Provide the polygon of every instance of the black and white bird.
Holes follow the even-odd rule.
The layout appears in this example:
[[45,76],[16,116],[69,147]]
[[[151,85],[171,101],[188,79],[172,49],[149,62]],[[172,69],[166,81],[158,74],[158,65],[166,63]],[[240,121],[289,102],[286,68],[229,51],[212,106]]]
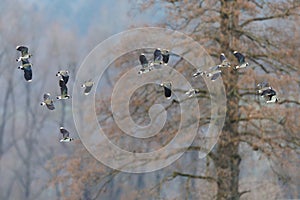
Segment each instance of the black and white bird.
[[68,89],[65,82],[63,78],[62,77],[59,81],[59,86],[61,91],[61,95],[56,97],[56,99],[60,100],[63,99],[67,99],[71,98],[69,94],[68,96]]
[[194,97],[200,94],[200,89],[194,88],[192,88],[188,90],[185,94],[189,96],[187,97]]
[[20,45],[22,46],[18,46],[17,45],[16,50],[21,52],[21,56],[15,60],[18,62],[22,60],[28,59],[33,55],[28,52],[28,47],[24,46]]
[[152,70],[152,67],[144,54],[142,53],[141,55],[140,53],[139,60],[142,67],[139,71],[138,74],[141,74],[146,73]]
[[44,100],[41,102],[41,106],[47,105],[45,106],[50,110],[54,110],[55,108],[54,103],[52,98],[51,100],[51,95],[49,93],[45,93],[43,97]]
[[64,81],[66,85],[69,79],[69,72],[66,70],[60,70],[56,75],[56,76],[61,77],[62,77],[63,81],[64,79]]
[[75,140],[68,135],[70,135],[69,131],[67,131],[64,127],[60,127],[60,131],[63,136],[61,140],[60,138],[60,142],[72,142],[70,141]]
[[235,66],[235,69],[244,68],[250,65],[249,64],[249,63],[245,61],[245,56],[237,51],[234,51],[233,53],[236,58],[237,58],[238,64],[239,65]]
[[219,66],[223,68],[230,68],[231,66],[231,64],[226,57],[224,53],[222,53],[220,54],[220,58],[221,64]]
[[31,82],[32,80],[32,65],[29,61],[28,59],[21,59],[22,65],[17,68],[20,69],[24,71],[24,77],[27,82]]
[[161,51],[163,64],[167,65],[168,64],[170,55],[169,50],[165,49],[164,49]]
[[164,82],[159,85],[164,88],[164,94],[167,99],[171,99],[172,93],[172,83],[170,82]]
[[90,80],[88,81],[86,81],[83,85],[82,83],[81,87],[86,89],[84,89],[84,94],[87,95],[89,94],[94,84],[95,83],[91,80]]
[[265,98],[264,99],[266,100],[266,103],[277,103],[278,101],[278,99],[276,95],[276,91],[271,88],[267,88],[269,89],[266,89],[261,92],[261,96]]

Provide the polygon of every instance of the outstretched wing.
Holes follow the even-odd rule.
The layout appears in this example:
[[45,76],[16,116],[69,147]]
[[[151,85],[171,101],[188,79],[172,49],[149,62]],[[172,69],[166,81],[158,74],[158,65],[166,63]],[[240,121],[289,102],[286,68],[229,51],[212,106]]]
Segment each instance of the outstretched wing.
[[226,60],[227,60],[227,59],[224,53],[221,53],[220,55],[220,59],[221,63]]
[[170,97],[171,99],[172,91],[171,90],[172,86],[171,82],[165,82],[159,85],[163,86],[164,89],[164,93],[165,97],[169,99]]
[[62,88],[61,86],[61,95],[62,97],[66,97],[68,94],[68,89],[66,85],[65,84]]
[[276,95],[276,92],[272,89],[268,89],[264,90],[261,94],[261,96],[267,96],[271,98],[271,97]]
[[65,76],[62,76],[63,80],[64,80],[65,84],[67,84],[69,79],[69,75]]
[[160,49],[158,47],[154,52],[154,61],[161,61],[162,59],[162,54]]
[[51,97],[49,93],[45,93],[43,97],[44,99],[44,101],[49,100],[50,100],[50,96]]
[[143,67],[147,67],[148,65],[148,61],[145,55],[143,54],[142,53],[139,57],[139,60],[141,64]]
[[68,95],[68,89],[64,80],[62,79],[59,80],[59,84],[61,91],[61,96],[64,97]]
[[163,63],[167,64],[169,60],[169,57],[170,55],[168,50],[163,50],[162,55],[162,57]]
[[243,55],[240,53],[236,51],[233,52],[234,55],[237,59],[239,63],[240,64],[245,63],[245,59],[244,55]]
[[212,81],[214,81],[219,77],[221,73],[215,73],[217,74],[213,74],[211,78]]
[[169,88],[165,86],[164,87],[164,94],[166,98],[170,98],[172,93],[170,88]]
[[28,47],[24,46],[18,46],[17,45],[16,50],[20,51],[22,56],[24,56],[28,54]]
[[21,59],[22,65],[22,66],[30,64],[29,60],[27,59]]
[[60,126],[60,131],[63,136],[63,138],[65,138],[69,137],[69,133],[65,128],[61,127]]
[[93,86],[94,85],[90,86],[86,86],[84,92],[85,95],[88,95],[90,92]]
[[56,109],[55,108],[53,101],[50,102],[52,103],[47,103],[46,105],[48,109],[52,110]]
[[27,68],[23,68],[24,70],[24,77],[26,81],[31,82],[32,80],[32,72],[31,67]]

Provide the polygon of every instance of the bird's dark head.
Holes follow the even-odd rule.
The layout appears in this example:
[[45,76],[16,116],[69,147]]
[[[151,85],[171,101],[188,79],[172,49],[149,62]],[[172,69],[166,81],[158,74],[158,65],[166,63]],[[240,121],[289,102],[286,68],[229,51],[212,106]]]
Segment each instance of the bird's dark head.
[[57,71],[56,76],[61,76],[60,72],[58,72]]

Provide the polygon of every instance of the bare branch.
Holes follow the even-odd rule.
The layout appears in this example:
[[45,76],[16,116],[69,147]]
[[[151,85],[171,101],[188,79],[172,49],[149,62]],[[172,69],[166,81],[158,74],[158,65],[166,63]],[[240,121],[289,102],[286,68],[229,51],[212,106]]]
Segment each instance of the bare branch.
[[187,174],[179,172],[175,172],[177,171],[173,172],[172,177],[174,178],[178,176],[188,177],[188,178],[203,179],[209,181],[217,182],[218,181],[214,178],[209,176],[204,176],[191,174]]
[[[290,9],[286,9],[284,12],[276,15],[267,16],[263,17],[258,17],[249,19],[242,23],[240,26],[241,27],[247,26],[249,24],[253,22],[260,21],[270,20],[273,19],[286,17],[292,15],[299,15],[297,14],[292,14],[290,11]],[[294,9],[294,8],[295,7],[291,8]]]

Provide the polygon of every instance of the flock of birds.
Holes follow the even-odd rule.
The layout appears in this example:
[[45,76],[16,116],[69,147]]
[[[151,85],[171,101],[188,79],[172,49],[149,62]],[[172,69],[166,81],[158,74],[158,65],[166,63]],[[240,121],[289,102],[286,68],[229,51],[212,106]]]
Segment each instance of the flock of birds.
[[[139,55],[139,60],[142,67],[137,74],[147,73],[155,69],[159,69],[164,65],[168,64],[170,56],[169,50],[157,48],[152,55],[154,55],[153,60],[149,61],[143,53]],[[216,66],[211,67],[206,71],[199,69],[193,75],[193,77],[204,76],[209,78],[213,81],[217,80],[221,75],[222,69],[227,68],[231,68],[231,64],[226,57],[224,53],[221,53],[220,58],[220,64]],[[15,60],[22,63],[18,68],[24,71],[24,77],[26,81],[31,82],[32,80],[32,65],[29,60],[33,56],[28,52],[28,47],[24,46],[17,46],[16,50],[22,54]],[[266,103],[271,103],[278,102],[278,99],[276,95],[276,91],[268,84],[269,83],[265,81],[258,84],[257,93],[265,99]],[[64,100],[72,97],[68,94],[68,89],[67,85],[69,78],[69,72],[66,70],[60,70],[56,75],[59,79],[59,85],[61,94],[55,98],[58,100]],[[245,60],[245,56],[235,50],[233,53],[237,59],[238,65],[234,67],[235,70],[248,67],[250,65]],[[51,97],[50,93],[45,93],[43,96],[43,100],[41,103],[42,106],[46,106],[50,111],[55,109],[54,101]],[[172,93],[172,81],[163,82],[159,85],[164,88],[164,95],[167,99],[171,99]],[[63,135],[59,142],[69,142],[74,139],[70,137],[70,132],[63,127],[60,127],[60,133]],[[89,80],[84,83],[80,87],[84,88],[84,95],[88,95],[90,92],[94,84],[93,80]],[[201,90],[193,88],[185,92],[189,97],[196,96]]]
[[[17,46],[15,50],[20,51],[21,55],[16,60],[17,62],[21,62],[21,65],[17,68],[24,71],[24,77],[27,82],[31,82],[32,80],[32,65],[29,60],[32,56],[33,55],[28,52],[28,47],[24,46]],[[69,78],[69,72],[66,70],[61,70],[55,75],[60,78],[59,79],[59,85],[61,94],[59,96],[55,96],[57,100],[62,100],[71,98],[71,97],[68,93],[68,89],[67,85]],[[45,106],[50,110],[55,110],[54,100],[51,97],[50,93],[45,93],[43,96],[43,100],[40,104],[42,105],[40,106]],[[62,139],[61,137],[60,142],[69,142],[73,140],[75,140],[74,139],[70,137],[70,132],[63,127],[60,127],[60,132],[62,135]],[[94,83],[92,80],[89,80],[84,83],[80,86],[85,89],[84,90],[84,95],[88,95],[93,87]]]
[[[146,73],[152,71],[153,69],[157,69],[161,67],[161,65],[167,65],[169,60],[170,55],[169,50],[157,48],[153,54],[153,60],[149,61],[143,53],[139,55],[139,60],[141,64],[142,68],[139,70],[138,74]],[[202,69],[198,69],[193,75],[193,77],[204,76],[210,78],[212,82],[216,80],[222,75],[222,69],[227,68],[231,68],[231,64],[226,57],[224,53],[220,53],[220,64],[215,66],[210,67],[207,71],[203,71]],[[277,103],[278,99],[276,95],[276,91],[270,86],[268,82],[264,81],[257,85],[257,93],[262,97],[263,97],[266,103]],[[236,58],[238,63],[239,64],[232,68],[236,70],[248,67],[249,63],[245,61],[245,56],[238,51],[234,51],[233,54]],[[170,99],[172,94],[172,81],[167,81],[169,82],[164,82],[160,84],[164,89],[164,94],[167,99]],[[192,88],[185,93],[190,97],[195,96],[200,93],[200,90],[196,88]]]

